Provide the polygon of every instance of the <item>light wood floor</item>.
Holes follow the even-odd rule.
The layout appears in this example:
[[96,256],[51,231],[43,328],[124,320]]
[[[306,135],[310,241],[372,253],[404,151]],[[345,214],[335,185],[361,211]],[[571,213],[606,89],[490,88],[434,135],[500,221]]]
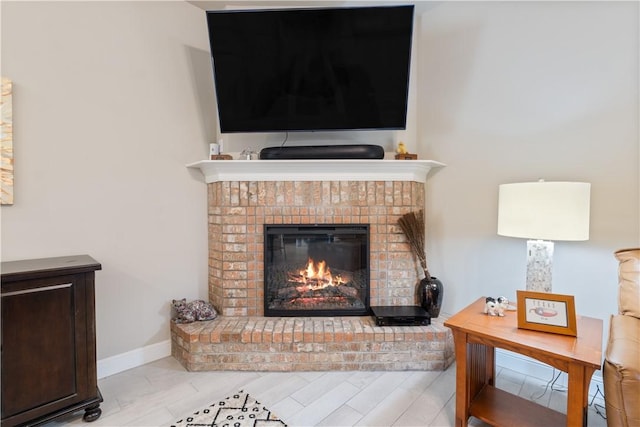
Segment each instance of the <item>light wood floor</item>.
[[[168,426],[180,418],[200,409],[241,389],[248,392],[274,412],[291,427],[318,426],[452,426],[454,421],[455,365],[443,372],[321,372],[266,373],[256,372],[210,372],[196,373],[188,372],[174,359],[170,357],[99,380],[99,386],[104,398],[102,416],[92,424],[83,423],[81,414],[49,423],[45,427],[74,426]],[[548,381],[523,375],[499,366],[496,381],[498,387],[562,412],[566,409],[566,392],[546,388]],[[607,422],[590,405],[588,427],[605,427]],[[471,419],[469,426],[485,426],[480,420]],[[603,404],[602,399],[596,399],[596,403]]]

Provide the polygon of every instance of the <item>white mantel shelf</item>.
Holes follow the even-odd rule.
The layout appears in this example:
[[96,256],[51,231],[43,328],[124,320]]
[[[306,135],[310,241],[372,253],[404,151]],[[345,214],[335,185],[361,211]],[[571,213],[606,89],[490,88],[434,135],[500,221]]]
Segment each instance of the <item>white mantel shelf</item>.
[[205,160],[185,165],[189,168],[199,169],[202,173],[206,183],[222,181],[395,181],[407,181],[426,182],[429,172],[434,168],[444,167],[445,164],[430,160],[377,160],[352,159],[333,159],[329,160]]

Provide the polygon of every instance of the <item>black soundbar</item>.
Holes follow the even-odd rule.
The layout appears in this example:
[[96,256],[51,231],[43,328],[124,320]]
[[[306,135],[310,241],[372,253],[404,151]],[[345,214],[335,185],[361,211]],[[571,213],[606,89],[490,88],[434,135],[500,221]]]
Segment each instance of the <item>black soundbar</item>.
[[268,147],[260,150],[260,159],[265,160],[304,159],[384,159],[384,150],[381,146],[366,144],[356,144],[352,145],[332,145],[310,146]]

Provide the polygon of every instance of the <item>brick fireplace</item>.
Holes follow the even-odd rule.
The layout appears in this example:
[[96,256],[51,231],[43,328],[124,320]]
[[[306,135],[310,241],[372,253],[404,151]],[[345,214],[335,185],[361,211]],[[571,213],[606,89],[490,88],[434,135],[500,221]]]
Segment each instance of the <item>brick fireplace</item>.
[[414,303],[415,285],[418,279],[417,266],[396,221],[402,214],[424,208],[424,183],[401,181],[342,181],[248,182],[236,181],[208,183],[209,203],[209,299],[222,314],[228,316],[263,316],[263,288],[264,224],[370,224],[370,285],[371,305],[410,305]]
[[[322,162],[306,162],[286,161],[223,161],[199,162],[198,166],[207,177],[208,197],[209,273],[209,300],[221,314],[217,320],[172,326],[172,354],[189,370],[362,370],[445,369],[453,360],[453,345],[450,331],[442,325],[441,319],[434,319],[430,326],[377,327],[371,316],[322,317],[264,317],[263,290],[264,224],[368,224],[370,236],[370,305],[414,305],[419,270],[397,222],[401,215],[424,208],[426,172],[423,179],[393,173],[385,180],[384,167],[421,166],[410,161],[357,161],[349,177],[313,174],[314,167],[322,171]],[[235,171],[226,178],[221,176],[217,166],[228,168],[235,166],[247,168],[247,180],[227,179],[242,175]],[[253,175],[256,167],[272,168],[272,173]],[[315,179],[309,179],[304,173],[312,173]],[[287,164],[294,172],[285,173]]]

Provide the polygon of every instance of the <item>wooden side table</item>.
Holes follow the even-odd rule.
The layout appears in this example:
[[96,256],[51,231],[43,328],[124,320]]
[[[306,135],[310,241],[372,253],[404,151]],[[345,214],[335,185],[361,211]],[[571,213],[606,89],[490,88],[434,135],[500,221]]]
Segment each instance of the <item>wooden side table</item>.
[[[594,371],[601,368],[603,320],[581,316],[577,318],[578,337],[573,337],[517,328],[517,313],[509,310],[504,317],[488,316],[482,312],[486,300],[482,297],[446,321],[444,325],[452,329],[455,344],[456,364],[456,427],[466,426],[470,415],[496,426],[537,426],[548,425],[587,426],[588,392],[590,380]],[[568,374],[568,398],[566,415],[499,389],[495,386],[495,348],[501,348],[536,359]]]

